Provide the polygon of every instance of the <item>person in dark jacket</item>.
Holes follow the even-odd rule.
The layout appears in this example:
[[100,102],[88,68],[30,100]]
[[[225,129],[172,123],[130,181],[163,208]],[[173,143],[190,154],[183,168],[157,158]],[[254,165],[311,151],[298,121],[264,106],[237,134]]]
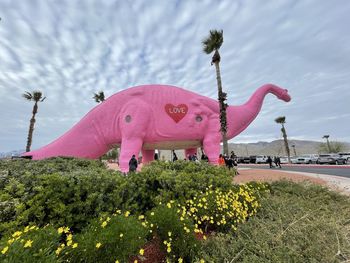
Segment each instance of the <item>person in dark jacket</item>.
[[178,158],[174,150],[173,151],[173,162],[177,161],[178,159]]
[[129,172],[135,172],[137,168],[138,164],[137,159],[136,161],[135,155],[132,155],[132,157],[129,162]]
[[268,163],[270,168],[273,168],[272,162],[272,158],[269,156],[268,155],[267,162]]
[[279,166],[277,167],[282,168],[281,165],[281,161],[279,156],[276,157],[276,163],[275,161],[276,167]]

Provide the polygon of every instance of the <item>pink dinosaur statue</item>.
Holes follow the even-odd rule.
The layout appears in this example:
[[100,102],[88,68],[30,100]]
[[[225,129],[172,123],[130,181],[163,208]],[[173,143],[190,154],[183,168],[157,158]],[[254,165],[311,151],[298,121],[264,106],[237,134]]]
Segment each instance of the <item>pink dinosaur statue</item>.
[[[174,86],[162,85],[144,85],[127,89],[117,93],[95,107],[71,129],[53,142],[37,150],[25,153],[24,156],[30,156],[35,160],[58,156],[70,156],[94,159],[99,157],[108,151],[113,146],[120,145],[121,149],[119,162],[122,171],[128,171],[128,162],[134,153],[137,157],[141,149],[144,164],[154,159],[154,149],[186,149],[186,156],[195,152],[197,148],[202,146],[211,163],[216,163],[219,155],[221,138],[219,116],[219,106],[217,101]],[[255,119],[261,108],[265,95],[270,93],[287,102],[291,99],[287,91],[272,84],[266,84],[258,89],[245,104],[238,106],[228,106],[227,111],[227,119],[228,127],[227,138],[231,139],[240,133]]]

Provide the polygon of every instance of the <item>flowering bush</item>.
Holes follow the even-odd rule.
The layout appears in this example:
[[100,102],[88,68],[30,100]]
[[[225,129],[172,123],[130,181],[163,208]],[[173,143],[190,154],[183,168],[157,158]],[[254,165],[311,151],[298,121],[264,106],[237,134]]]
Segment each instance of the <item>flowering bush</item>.
[[152,233],[160,238],[162,245],[162,249],[166,252],[167,258],[171,259],[177,262],[178,259],[182,260],[185,262],[192,262],[198,253],[200,247],[200,243],[195,237],[193,221],[189,219],[181,220],[177,213],[177,209],[175,206],[174,202],[167,204],[167,206],[161,205],[147,214],[148,222],[147,226],[149,227]]
[[42,262],[57,262],[56,256],[54,250],[59,244],[59,238],[60,236],[57,232],[57,230],[50,226],[45,227],[40,229],[36,226],[28,226],[23,229],[19,231],[13,233],[7,237],[2,239],[0,243],[0,262],[21,262],[25,263]]
[[126,212],[122,215],[114,215],[94,220],[91,223],[84,231],[71,237],[72,242],[66,241],[65,246],[57,248],[56,252],[63,261],[67,260],[70,262],[114,262],[118,260],[120,262],[127,262],[129,257],[136,254],[137,255],[142,247],[146,242],[146,237],[149,230],[143,226],[140,221],[133,216],[129,216],[129,212]]

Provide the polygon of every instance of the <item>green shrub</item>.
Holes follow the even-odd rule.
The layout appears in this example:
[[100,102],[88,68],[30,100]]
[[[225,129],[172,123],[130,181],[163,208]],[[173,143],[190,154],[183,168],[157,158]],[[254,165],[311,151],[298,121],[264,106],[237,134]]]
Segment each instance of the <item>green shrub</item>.
[[182,218],[190,218],[195,222],[196,232],[205,233],[212,231],[217,231],[226,232],[231,229],[236,229],[238,223],[243,223],[250,217],[256,214],[259,204],[260,194],[267,190],[266,184],[261,184],[247,185],[241,185],[225,191],[220,189],[213,190],[211,186],[208,187],[205,192],[199,192],[192,198],[179,205],[180,209],[179,213]]
[[214,190],[218,188],[227,190],[232,188],[232,179],[235,174],[235,172],[229,170],[224,167],[213,166],[206,163],[201,163],[181,161],[175,162],[153,162],[149,165],[144,166],[139,173],[130,174],[125,181],[126,186],[123,190],[124,209],[129,209],[134,212],[144,212],[153,208],[161,201],[174,200],[178,200],[183,201],[193,197],[199,192],[204,191],[210,184]]
[[57,262],[55,253],[53,252],[59,243],[59,235],[54,227],[48,226],[41,229],[35,226],[27,227],[23,230],[14,232],[11,236],[5,237],[0,241],[0,262],[6,262],[10,263],[17,262],[25,263],[42,262]]
[[93,220],[82,232],[70,237],[66,238],[65,245],[62,249],[56,250],[62,261],[77,262],[103,262],[103,263],[119,261],[120,262],[127,262],[130,257],[139,253],[141,247],[145,244],[148,231],[148,229],[143,226],[139,220],[132,216],[116,215],[112,216]]
[[195,238],[194,231],[194,226],[192,220],[187,219],[181,220],[177,212],[177,208],[173,206],[166,206],[162,205],[157,207],[151,211],[147,214],[148,224],[151,229],[153,234],[157,235],[160,239],[162,243],[162,247],[166,254],[169,259],[176,259],[182,258],[184,262],[191,262],[197,255],[200,248],[200,242]]
[[[0,192],[0,235],[7,231],[12,231],[19,227],[34,223],[40,226],[50,223],[56,225],[70,225],[74,230],[78,230],[85,226],[90,219],[98,216],[104,213],[111,213],[123,203],[120,187],[126,185],[122,182],[126,179],[117,172],[106,169],[95,161],[59,158],[45,161],[32,162],[24,160],[20,161],[14,161],[13,168],[6,162],[7,173],[1,177]],[[24,172],[19,163],[23,161],[23,166],[30,169]],[[51,172],[47,174],[40,174],[40,172],[48,172],[49,169]],[[57,171],[62,168],[67,170],[63,172]]]
[[89,220],[104,214],[112,213],[115,209],[130,210],[133,214],[144,213],[153,208],[161,201],[174,200],[184,201],[195,196],[197,192],[203,191],[210,185],[215,189],[232,189],[232,178],[235,173],[225,168],[191,162],[185,162],[179,161],[174,163],[154,162],[150,165],[143,167],[142,171],[125,176],[118,172],[107,170],[105,166],[99,162],[89,160],[69,158],[53,158],[48,160],[36,161],[22,160],[0,161],[0,238],[6,231],[12,231],[19,227],[31,224],[42,226],[48,223],[58,226],[63,225],[69,225],[75,231],[81,230]]
[[201,252],[201,256],[208,262],[219,262],[223,259],[234,262],[345,262],[350,260],[350,202],[349,198],[315,185],[305,185],[282,181],[271,183],[271,194],[264,196],[261,200],[261,206],[256,216],[252,217],[244,224],[240,224],[234,233],[219,234],[207,240]]

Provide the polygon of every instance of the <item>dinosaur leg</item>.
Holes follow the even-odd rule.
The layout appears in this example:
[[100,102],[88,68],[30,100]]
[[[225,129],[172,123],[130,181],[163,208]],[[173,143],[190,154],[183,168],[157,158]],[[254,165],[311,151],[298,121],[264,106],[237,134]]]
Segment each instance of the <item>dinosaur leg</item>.
[[147,128],[149,124],[150,115],[145,114],[150,111],[149,106],[144,103],[143,101],[135,99],[128,102],[128,103],[121,111],[119,125],[121,132],[121,141],[120,164],[120,168],[122,172],[127,172],[129,167],[128,163],[132,156],[135,155],[137,159],[143,144],[143,139],[146,134]]
[[128,172],[129,168],[129,160],[131,159],[132,155],[135,155],[137,160],[143,143],[142,139],[138,138],[135,138],[131,139],[126,139],[122,140],[121,147],[120,157],[119,161],[120,169],[123,172]]
[[191,156],[195,154],[196,152],[197,154],[197,148],[189,148],[191,149],[186,149],[185,152],[185,156],[187,160],[188,158],[188,156],[191,155]]
[[217,165],[220,152],[220,139],[216,138],[205,138],[203,142],[203,146],[205,154],[207,155],[210,163],[213,164]]
[[143,164],[145,164],[154,160],[154,156],[155,150],[142,150],[142,160]]

